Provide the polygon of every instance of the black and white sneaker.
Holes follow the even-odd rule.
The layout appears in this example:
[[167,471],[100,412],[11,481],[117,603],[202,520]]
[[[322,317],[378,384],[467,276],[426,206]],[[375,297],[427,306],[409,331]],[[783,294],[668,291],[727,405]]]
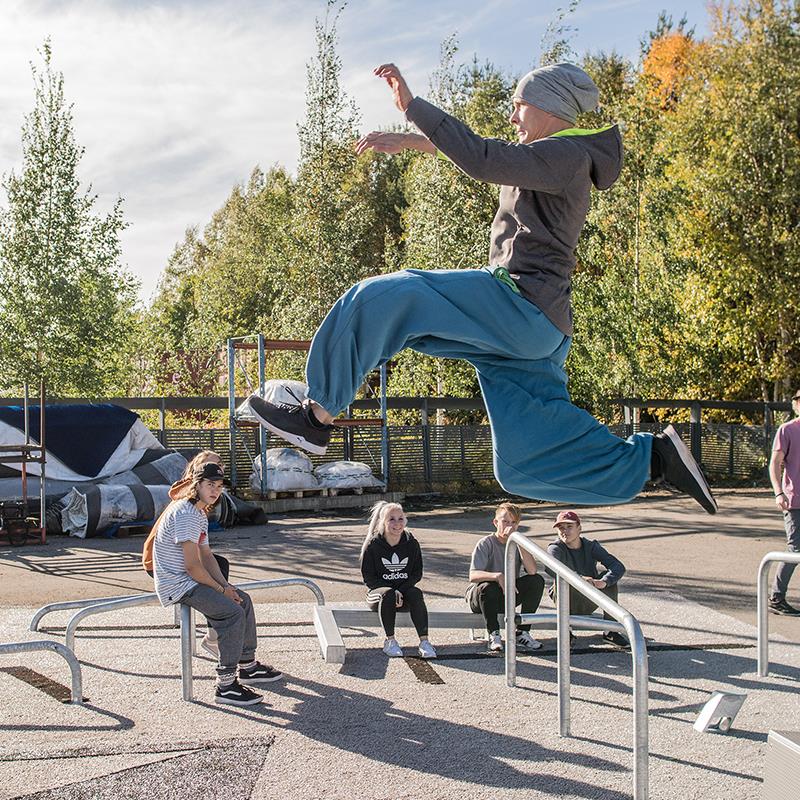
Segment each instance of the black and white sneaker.
[[769,610],[774,614],[790,616],[800,616],[800,610],[791,605],[784,599],[771,599],[768,604]]
[[239,706],[246,706],[258,704],[263,702],[263,696],[240,684],[239,681],[234,680],[233,682],[224,686],[217,685],[215,691],[215,703]]
[[663,432],[653,436],[653,466],[651,470],[651,478],[656,481],[661,480],[692,497],[710,514],[715,514],[718,506],[706,479],[701,470],[673,427],[669,425]]
[[311,418],[313,413],[307,402],[298,402],[294,404],[276,404],[266,401],[257,394],[252,394],[249,399],[250,408],[261,425],[286,441],[317,455],[325,455],[333,425],[324,425]]
[[246,686],[277,681],[283,677],[282,673],[276,670],[271,665],[264,665],[259,662],[257,662],[248,668],[244,667],[239,668],[238,678],[240,683]]
[[631,649],[627,638],[621,634],[615,631],[608,631],[603,633],[602,638],[605,643],[610,645],[616,649],[626,650]]

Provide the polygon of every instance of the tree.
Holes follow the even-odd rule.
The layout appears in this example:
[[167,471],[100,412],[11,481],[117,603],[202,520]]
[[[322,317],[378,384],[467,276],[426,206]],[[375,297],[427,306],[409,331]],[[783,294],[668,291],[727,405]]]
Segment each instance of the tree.
[[800,146],[797,134],[800,87],[800,4],[795,0],[743,0],[716,7],[712,34],[703,48],[696,49],[680,102],[669,123],[675,152],[671,178],[690,201],[683,206],[674,248],[697,262],[697,273],[681,294],[685,323],[681,332],[692,360],[691,389],[733,398],[759,396],[765,400],[785,399],[800,377],[800,304],[797,291],[800,278]]
[[377,186],[371,160],[357,158],[354,149],[358,136],[359,115],[340,85],[341,61],[336,51],[338,18],[346,5],[336,0],[328,0],[324,21],[316,21],[316,54],[307,66],[306,115],[298,130],[300,153],[296,186],[290,257],[285,264],[283,290],[271,319],[271,329],[283,337],[296,338],[310,337],[336,299],[350,286],[364,278],[382,272],[386,230],[378,214]]
[[45,378],[52,391],[66,395],[73,393],[92,397],[124,389],[132,368],[129,359],[138,326],[135,312],[136,282],[120,265],[120,232],[125,228],[120,198],[105,217],[94,213],[95,198],[90,189],[80,192],[77,170],[84,151],[74,141],[71,106],[65,103],[62,74],[53,71],[51,46],[47,41],[42,49],[43,69],[32,66],[36,104],[22,127],[23,162],[20,174],[11,173],[2,180],[9,204],[0,213],[0,367],[0,388],[10,389],[24,382]]

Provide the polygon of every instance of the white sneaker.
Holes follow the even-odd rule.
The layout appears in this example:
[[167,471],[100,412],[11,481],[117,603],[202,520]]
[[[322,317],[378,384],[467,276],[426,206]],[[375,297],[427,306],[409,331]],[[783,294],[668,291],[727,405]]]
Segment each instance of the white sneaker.
[[429,640],[421,640],[419,646],[418,651],[420,656],[425,659],[432,659],[438,657],[435,649],[432,645]]
[[390,657],[403,657],[403,651],[396,639],[389,639],[387,638],[384,643],[383,648],[383,652]]
[[488,648],[490,652],[502,652],[503,646],[501,636],[499,631],[496,631],[489,634],[488,644]]
[[214,638],[210,638],[212,634],[209,631],[203,638],[200,643],[200,647],[215,659],[219,660],[219,649],[216,634]]
[[532,637],[528,631],[519,631],[516,636],[516,643],[518,648],[520,648],[531,651],[540,649],[542,645],[539,641]]

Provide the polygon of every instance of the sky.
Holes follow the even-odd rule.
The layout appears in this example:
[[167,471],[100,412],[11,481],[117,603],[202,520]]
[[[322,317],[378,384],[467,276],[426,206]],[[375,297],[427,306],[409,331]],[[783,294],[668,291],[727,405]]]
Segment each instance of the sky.
[[[189,226],[204,227],[237,183],[244,182],[257,164],[266,169],[277,163],[294,171],[298,156],[297,127],[303,120],[307,62],[314,56],[314,20],[326,14],[323,0],[0,0],[0,176],[21,167],[21,125],[35,102],[30,63],[41,64],[41,44],[50,36],[54,68],[64,74],[66,100],[72,102],[76,140],[85,150],[79,178],[98,196],[97,211],[105,213],[120,196],[128,227],[122,234],[123,263],[141,283],[140,296],[145,304],[152,298],[167,260]],[[401,121],[385,85],[370,73],[375,65],[391,60],[400,67],[414,93],[425,95],[445,37],[457,34],[460,60],[488,60],[512,75],[520,75],[537,65],[544,31],[568,0],[350,0],[340,17],[338,26],[343,88],[359,107],[364,132]],[[700,38],[707,32],[706,0],[583,0],[565,22],[575,29],[572,42],[575,53],[615,51],[636,61],[641,37],[655,26],[660,10],[678,20],[685,14]],[[0,189],[0,207],[7,201]]]

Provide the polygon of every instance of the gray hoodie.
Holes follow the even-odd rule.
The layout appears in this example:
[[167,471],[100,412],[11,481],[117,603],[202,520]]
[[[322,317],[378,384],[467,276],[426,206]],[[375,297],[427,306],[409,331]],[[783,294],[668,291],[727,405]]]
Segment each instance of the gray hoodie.
[[471,178],[501,185],[498,210],[492,223],[489,264],[506,268],[526,299],[534,303],[562,333],[572,336],[571,277],[575,264],[575,249],[588,212],[591,186],[601,189],[609,188],[619,176],[623,159],[621,136],[616,126],[594,131],[570,129],[526,145],[479,137],[464,124],[421,98],[415,97],[408,106],[406,116],[437,148]]

